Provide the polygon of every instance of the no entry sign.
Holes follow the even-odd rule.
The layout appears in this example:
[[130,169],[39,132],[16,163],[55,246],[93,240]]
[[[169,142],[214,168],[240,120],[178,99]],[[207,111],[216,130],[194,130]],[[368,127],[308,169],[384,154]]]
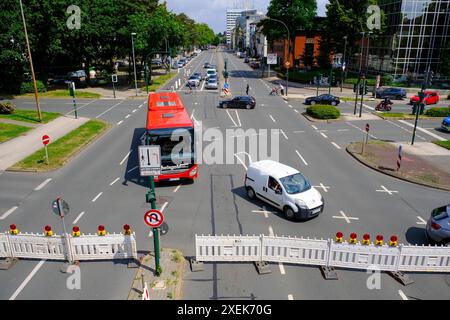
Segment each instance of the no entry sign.
[[160,226],[164,221],[164,219],[163,215],[160,211],[152,209],[152,210],[147,211],[144,216],[144,221],[149,227],[156,228]]
[[44,145],[48,145],[48,144],[50,141],[50,137],[47,135],[43,135],[42,138],[42,142]]

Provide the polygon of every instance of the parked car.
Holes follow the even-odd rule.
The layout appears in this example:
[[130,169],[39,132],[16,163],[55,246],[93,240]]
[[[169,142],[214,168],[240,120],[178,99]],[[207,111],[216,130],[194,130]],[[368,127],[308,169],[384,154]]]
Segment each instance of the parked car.
[[253,61],[248,65],[254,69],[259,69],[260,67],[260,63],[257,61]]
[[188,84],[189,84],[196,87],[200,85],[200,79],[198,77],[194,76],[190,76],[190,78],[188,80]]
[[382,98],[380,99],[388,98],[392,99],[401,100],[407,96],[406,91],[405,89],[399,88],[387,88],[385,89],[378,89],[376,92],[376,98]]
[[220,101],[219,106],[225,109],[226,108],[230,107],[235,108],[239,108],[254,109],[256,105],[256,101],[254,97],[250,96],[237,96],[236,98]]
[[316,190],[304,176],[296,169],[272,160],[263,160],[250,164],[245,177],[245,187],[249,198],[253,199],[257,198],[281,210],[284,214],[286,218],[291,220],[295,218],[303,220],[309,219],[319,215],[324,209],[324,200],[320,192]]
[[[424,91],[425,95],[424,102],[425,105],[437,104],[439,101],[439,96],[438,92],[432,91]],[[410,98],[410,103],[412,106],[412,104],[420,102],[420,99],[418,95],[416,95]]]
[[67,80],[71,82],[74,82],[77,87],[82,87],[87,85],[87,76],[84,70],[77,70],[79,71],[69,72],[67,75]]
[[218,87],[217,79],[216,78],[212,79],[214,78],[208,78],[210,79],[206,82],[205,87],[207,89],[217,89]]
[[181,60],[177,62],[178,66],[178,68],[182,68],[184,65],[184,64]]
[[315,96],[306,98],[305,100],[305,104],[307,105],[324,104],[336,106],[340,104],[340,100],[339,97],[327,94],[323,94],[316,97]]
[[450,117],[445,117],[447,118],[444,118],[442,122],[441,127],[444,131],[450,132]]
[[448,205],[436,208],[431,212],[431,216],[427,223],[426,228],[426,234],[427,238],[433,242],[445,245],[450,247],[450,203]]

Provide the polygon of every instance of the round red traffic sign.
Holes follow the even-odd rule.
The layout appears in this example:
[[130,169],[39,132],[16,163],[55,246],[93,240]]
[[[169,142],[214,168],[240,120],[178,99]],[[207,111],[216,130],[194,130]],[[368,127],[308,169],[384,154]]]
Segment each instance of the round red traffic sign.
[[156,228],[160,226],[164,221],[164,217],[162,213],[160,211],[152,209],[152,210],[147,211],[144,216],[144,221],[149,227]]
[[370,127],[368,123],[367,122],[366,126],[365,130],[366,128],[366,132],[369,132]]
[[50,137],[47,135],[43,135],[42,138],[42,142],[45,146],[46,145],[50,142]]

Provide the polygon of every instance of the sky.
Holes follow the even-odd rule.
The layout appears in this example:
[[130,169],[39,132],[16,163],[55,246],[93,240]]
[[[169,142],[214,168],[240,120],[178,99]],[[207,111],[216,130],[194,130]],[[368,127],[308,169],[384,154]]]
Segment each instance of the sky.
[[[176,13],[184,13],[197,22],[206,23],[217,33],[226,31],[226,8],[233,8],[235,0],[167,0],[167,5],[168,9]],[[270,2],[270,0],[253,0],[254,8],[265,13]],[[317,12],[319,16],[325,16],[325,4],[329,1],[325,0],[317,0],[317,4],[318,8]],[[236,0],[236,2],[244,2],[244,0]]]

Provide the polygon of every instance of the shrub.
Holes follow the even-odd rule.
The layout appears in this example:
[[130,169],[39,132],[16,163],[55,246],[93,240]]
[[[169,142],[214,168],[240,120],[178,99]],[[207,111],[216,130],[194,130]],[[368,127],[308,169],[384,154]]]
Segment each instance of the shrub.
[[394,81],[393,76],[389,75],[383,75],[381,78],[381,82],[382,86],[388,86],[392,85],[393,81]]
[[[33,82],[22,82],[21,85],[20,90],[20,94],[33,93],[34,93],[34,89]],[[46,92],[46,88],[42,81],[36,80],[36,84],[38,92]]]
[[5,103],[0,103],[0,114],[11,114],[15,112],[15,105],[9,102],[3,102]]
[[426,111],[425,115],[433,117],[446,117],[450,116],[450,107],[446,107],[442,108],[431,108]]
[[315,106],[308,107],[306,110],[308,115],[309,115],[314,118],[319,119],[336,119],[340,117],[340,112],[336,107],[327,105],[313,105]]

